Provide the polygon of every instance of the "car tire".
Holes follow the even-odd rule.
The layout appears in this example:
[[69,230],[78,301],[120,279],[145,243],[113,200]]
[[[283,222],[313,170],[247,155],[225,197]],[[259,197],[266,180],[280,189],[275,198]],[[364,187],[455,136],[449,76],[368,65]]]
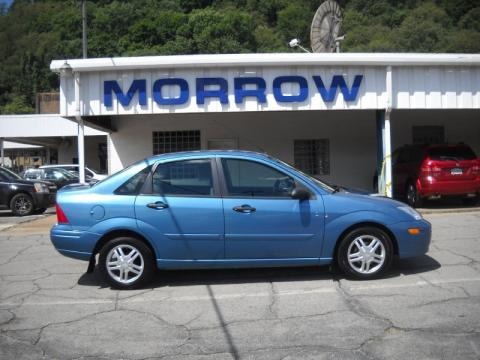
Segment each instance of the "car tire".
[[112,240],[105,244],[100,252],[99,261],[99,267],[101,272],[105,279],[112,287],[120,289],[133,289],[141,287],[149,282],[155,270],[153,253],[148,246],[138,239],[131,237],[120,237]]
[[392,240],[386,232],[376,227],[361,227],[351,231],[343,237],[337,251],[337,262],[341,270],[350,278],[366,280],[379,277],[387,271],[391,265],[393,260],[393,245]]
[[418,190],[415,184],[411,182],[407,184],[406,191],[406,201],[408,205],[415,208],[420,207],[423,205],[423,201],[419,194],[418,195]]
[[477,204],[479,200],[479,196],[478,195],[474,197],[462,198],[462,203],[467,206],[473,206],[477,205]]
[[19,193],[14,195],[10,201],[10,209],[14,215],[19,216],[27,216],[32,214],[34,210],[33,200],[31,196],[25,193]]

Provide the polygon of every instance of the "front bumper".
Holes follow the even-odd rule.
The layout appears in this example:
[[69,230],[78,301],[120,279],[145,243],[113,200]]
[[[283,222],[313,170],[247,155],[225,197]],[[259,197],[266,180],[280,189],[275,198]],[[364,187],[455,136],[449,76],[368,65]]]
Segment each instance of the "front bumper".
[[[398,246],[398,252],[399,258],[406,258],[420,256],[425,254],[428,252],[431,239],[431,224],[426,220],[423,219],[414,221],[400,222],[389,226],[396,238]],[[420,229],[420,233],[416,235],[412,235],[407,230],[412,228],[416,228]]]

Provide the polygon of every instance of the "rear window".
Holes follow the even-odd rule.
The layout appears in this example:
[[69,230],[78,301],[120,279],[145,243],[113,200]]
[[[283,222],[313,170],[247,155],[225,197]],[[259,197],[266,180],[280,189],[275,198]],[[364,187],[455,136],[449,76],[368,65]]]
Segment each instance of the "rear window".
[[432,148],[428,150],[428,156],[433,160],[471,160],[476,159],[476,156],[472,149],[466,146],[453,147],[449,147],[445,146],[446,147],[438,147]]

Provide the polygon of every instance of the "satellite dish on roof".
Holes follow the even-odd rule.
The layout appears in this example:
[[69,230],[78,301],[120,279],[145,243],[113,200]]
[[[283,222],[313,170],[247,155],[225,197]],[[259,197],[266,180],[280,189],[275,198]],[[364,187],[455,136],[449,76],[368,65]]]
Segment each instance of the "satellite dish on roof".
[[310,39],[313,52],[334,52],[339,45],[339,41],[343,40],[343,36],[339,37],[340,33],[342,18],[342,14],[340,6],[334,1],[329,0],[322,3],[317,10],[312,21]]

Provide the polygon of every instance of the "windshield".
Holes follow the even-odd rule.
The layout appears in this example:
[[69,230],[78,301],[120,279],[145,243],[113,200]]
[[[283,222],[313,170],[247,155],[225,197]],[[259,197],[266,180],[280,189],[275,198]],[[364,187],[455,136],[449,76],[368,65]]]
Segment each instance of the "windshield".
[[0,168],[0,174],[4,177],[9,180],[24,180],[19,175],[5,168],[1,167]]
[[295,171],[300,173],[314,182],[323,189],[330,192],[337,192],[334,188],[329,185],[310,175],[305,173],[289,164],[281,160],[272,157],[268,157],[271,159]]
[[[121,174],[122,174],[139,165],[143,163],[146,167],[147,166],[149,165],[146,159],[141,159],[143,160],[138,161],[119,171],[101,180],[96,182],[91,185],[93,187],[105,182],[105,180],[114,178]],[[140,168],[139,171],[141,171]]]
[[66,170],[62,168],[52,168],[47,170],[52,170],[62,174],[64,177],[70,180],[73,180],[79,178],[73,174],[69,171]]

